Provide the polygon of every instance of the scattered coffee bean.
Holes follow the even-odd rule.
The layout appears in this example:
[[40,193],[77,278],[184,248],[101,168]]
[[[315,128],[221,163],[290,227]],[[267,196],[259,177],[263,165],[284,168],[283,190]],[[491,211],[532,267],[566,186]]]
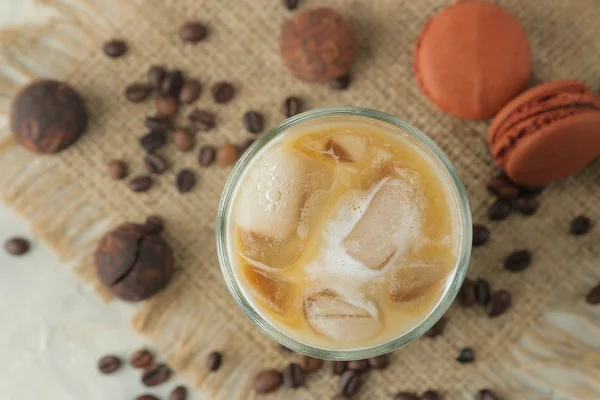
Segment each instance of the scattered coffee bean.
[[221,104],[227,103],[232,100],[235,94],[235,89],[231,83],[227,82],[218,82],[212,86],[211,91],[215,102]]
[[144,394],[144,395],[137,396],[135,400],[159,400],[158,398],[152,395],[148,394]]
[[192,134],[188,130],[184,129],[177,129],[173,134],[174,143],[178,150],[184,152],[188,151],[192,149],[194,144],[194,140]]
[[350,398],[342,394],[338,394],[336,395],[331,399],[334,400],[350,400]]
[[264,394],[269,393],[274,391],[280,387],[282,383],[282,376],[280,372],[274,369],[263,371],[257,374],[254,381],[254,390],[258,393]]
[[591,219],[585,216],[581,215],[573,219],[570,226],[570,230],[571,234],[578,236],[588,233],[592,226]]
[[163,218],[157,215],[150,215],[146,220],[146,224],[145,222],[146,228],[147,226],[149,230],[149,234],[153,234],[156,235],[161,234],[164,229],[164,222]]
[[318,370],[322,367],[323,363],[323,360],[311,357],[306,355],[302,355],[300,359],[300,366],[304,371],[309,372],[314,372]]
[[514,272],[519,272],[527,269],[530,265],[532,261],[532,256],[530,251],[526,250],[519,250],[513,252],[504,259],[504,268],[509,271]]
[[105,55],[112,58],[116,58],[120,57],[126,53],[128,49],[126,42],[122,40],[112,40],[105,43],[103,49]]
[[163,82],[166,77],[167,73],[164,67],[160,66],[152,66],[148,72],[148,81],[152,88],[156,91],[160,91],[162,88]]
[[510,214],[512,210],[512,207],[510,202],[506,200],[498,200],[489,207],[488,214],[490,220],[498,221],[506,219]]
[[283,3],[286,8],[287,9],[291,11],[295,10],[298,6],[300,0],[283,0]]
[[161,175],[168,169],[168,164],[165,158],[160,155],[161,154],[155,153],[148,153],[144,158],[144,163],[149,173]]
[[245,128],[248,132],[256,134],[261,132],[264,128],[264,119],[263,115],[255,111],[249,111],[244,114],[243,119],[243,124]]
[[195,109],[190,113],[189,118],[190,125],[192,129],[197,132],[201,131],[202,132],[208,131],[215,127],[216,123],[214,114],[205,110]]
[[204,167],[207,167],[211,165],[215,160],[216,153],[216,149],[212,146],[208,145],[200,148],[200,150],[198,154],[198,160],[200,165]]
[[121,359],[113,355],[108,355],[101,358],[98,362],[98,370],[103,374],[112,374],[120,368],[121,364]]
[[294,389],[305,385],[305,373],[303,369],[299,365],[295,363],[291,363],[283,370],[283,382],[286,387]]
[[519,196],[527,196],[529,195],[536,196],[543,192],[545,188],[544,186],[519,186]]
[[125,93],[127,100],[134,103],[138,103],[142,102],[147,99],[151,92],[151,88],[148,85],[136,83],[131,85],[126,88]]
[[459,302],[462,306],[467,307],[471,307],[477,302],[476,285],[473,281],[468,278],[465,278],[458,295]]
[[189,169],[184,169],[179,172],[176,178],[176,187],[180,193],[186,193],[193,189],[196,183],[196,177],[193,171]]
[[164,364],[160,364],[149,368],[144,371],[142,377],[142,382],[145,386],[150,387],[157,386],[169,380],[171,375],[171,371],[169,367]]
[[120,180],[126,177],[128,172],[127,164],[121,160],[111,160],[107,165],[108,172],[111,178],[115,180]]
[[390,359],[389,354],[384,354],[379,356],[370,358],[368,360],[370,367],[374,369],[384,369],[388,367],[390,362]]
[[360,374],[351,370],[349,370],[344,372],[341,376],[339,386],[339,391],[344,395],[350,397],[354,396],[359,390],[362,384],[362,381],[360,377]]
[[133,191],[134,192],[145,192],[149,190],[153,184],[153,179],[149,176],[138,176],[130,181],[128,184],[129,189]]
[[154,151],[160,148],[166,144],[166,139],[165,135],[161,132],[151,132],[141,137],[139,142],[141,147],[149,153]]
[[155,107],[158,115],[165,117],[171,117],[176,113],[177,109],[177,102],[174,97],[168,96],[161,96],[156,99],[155,103]]
[[483,245],[489,241],[490,235],[490,230],[485,226],[478,224],[473,224],[473,233],[472,244],[475,248]]
[[242,143],[242,144],[238,146],[239,154],[240,156],[247,151],[250,146],[255,142],[255,139],[247,139],[247,140]]
[[489,301],[486,307],[486,312],[489,317],[492,318],[499,316],[506,312],[510,308],[512,301],[512,296],[508,291],[504,290],[500,290],[492,294]]
[[332,371],[333,375],[340,375],[347,370],[347,364],[349,364],[345,361],[332,361]]
[[182,26],[179,30],[179,35],[180,39],[184,42],[195,43],[199,42],[205,39],[207,35],[207,29],[205,25],[201,23],[197,22],[188,22]]
[[438,336],[443,333],[447,321],[445,317],[442,317],[434,324],[432,328],[424,334],[424,336],[430,338],[434,338]]
[[353,360],[348,362],[348,369],[354,371],[361,373],[368,371],[370,369],[370,365],[368,360],[366,359],[362,359],[364,360]]
[[347,89],[350,85],[351,81],[351,75],[347,74],[334,79],[330,82],[330,87],[337,90],[343,90]]
[[487,186],[488,191],[489,191],[500,200],[511,200],[517,197],[519,193],[518,187],[500,177],[496,177],[489,182]]
[[191,104],[197,100],[200,94],[201,90],[201,85],[199,81],[194,79],[186,80],[180,91],[179,98],[180,102],[186,104]]
[[4,244],[4,248],[7,253],[14,256],[19,256],[23,255],[27,253],[30,247],[29,241],[23,238],[18,237],[14,237],[7,240]]
[[481,391],[480,389],[476,395],[475,400],[500,400],[491,390],[487,389],[482,389]]
[[146,368],[153,364],[152,363],[154,358],[152,354],[149,350],[145,349],[140,349],[132,354],[129,359],[129,363],[132,367],[137,368]]
[[407,392],[400,392],[395,395],[394,400],[419,400],[419,398],[415,393]]
[[525,196],[517,197],[513,202],[515,208],[522,214],[528,216],[532,215],[536,212],[539,207],[539,202],[536,196],[532,195],[527,195]]
[[208,355],[207,360],[207,366],[210,371],[216,371],[220,368],[222,360],[222,356],[220,352],[213,351]]
[[487,305],[490,299],[491,295],[491,287],[488,281],[482,278],[478,278],[475,284],[475,290],[477,302],[482,305]]
[[187,388],[183,386],[177,386],[171,393],[169,397],[169,400],[187,400]]
[[459,363],[464,364],[471,363],[475,361],[475,354],[472,348],[466,347],[468,348],[463,348],[460,352],[458,357],[456,359]]
[[594,287],[587,293],[586,298],[586,302],[591,305],[596,305],[600,304],[600,283]]
[[157,132],[164,133],[173,129],[173,125],[171,120],[167,118],[159,116],[148,116],[145,120],[145,126],[153,132]]
[[180,92],[184,83],[184,78],[183,73],[179,70],[173,70],[168,72],[165,78],[163,79],[161,87],[161,95],[169,95],[177,99],[179,98]]
[[441,396],[437,391],[429,390],[428,390],[421,395],[420,400],[441,400]]
[[302,102],[299,98],[291,96],[285,99],[283,104],[282,111],[283,115],[287,118],[294,116],[302,112]]
[[217,149],[216,154],[216,163],[221,167],[225,167],[233,165],[238,159],[239,155],[239,151],[236,145],[230,144],[224,144]]

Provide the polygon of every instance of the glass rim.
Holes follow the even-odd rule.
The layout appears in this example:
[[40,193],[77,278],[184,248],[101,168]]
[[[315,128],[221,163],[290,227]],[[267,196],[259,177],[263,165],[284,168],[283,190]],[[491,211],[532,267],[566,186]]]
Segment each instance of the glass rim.
[[[464,280],[469,263],[472,246],[472,220],[466,190],[456,170],[448,158],[432,139],[416,128],[404,121],[383,112],[364,108],[348,107],[334,107],[313,110],[299,114],[284,121],[265,133],[247,150],[236,164],[227,179],[219,203],[216,224],[216,241],[219,264],[229,291],[241,310],[255,325],[272,339],[293,351],[321,359],[336,360],[353,360],[369,358],[390,352],[415,340],[424,334],[445,314],[457,295]],[[459,235],[459,252],[454,278],[442,296],[421,322],[392,340],[371,346],[353,349],[325,349],[309,345],[291,337],[261,315],[246,297],[239,285],[234,270],[234,266],[229,256],[227,236],[229,216],[235,191],[240,180],[254,156],[268,143],[277,136],[298,125],[327,117],[360,117],[370,120],[378,120],[401,130],[410,136],[426,149],[445,173],[453,196],[458,205]]]

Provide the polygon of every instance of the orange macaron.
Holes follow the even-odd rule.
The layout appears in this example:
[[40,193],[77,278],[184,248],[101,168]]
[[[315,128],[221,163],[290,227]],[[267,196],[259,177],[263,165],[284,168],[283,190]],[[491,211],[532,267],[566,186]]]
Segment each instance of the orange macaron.
[[516,18],[510,13],[497,5],[485,1],[474,0],[458,2],[447,7],[427,21],[418,38],[413,55],[413,70],[420,89],[435,106],[446,113],[465,119],[473,120],[490,119],[509,101],[527,87],[532,67],[532,53],[528,36]]
[[523,93],[508,103],[496,117],[490,127],[488,137],[492,155],[500,167],[504,169],[509,177],[517,183],[530,186],[545,185],[569,177],[584,167],[600,154],[600,97],[595,95],[581,82],[569,80],[558,80],[539,85]]

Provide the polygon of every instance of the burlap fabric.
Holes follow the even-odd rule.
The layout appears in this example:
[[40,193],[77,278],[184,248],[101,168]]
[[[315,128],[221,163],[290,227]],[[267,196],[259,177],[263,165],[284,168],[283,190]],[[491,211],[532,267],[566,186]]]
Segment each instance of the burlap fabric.
[[[42,3],[55,8],[56,18],[41,27],[19,27],[1,32],[1,108],[6,113],[10,100],[21,83],[39,76],[65,79],[82,93],[93,115],[89,131],[74,147],[56,156],[38,157],[15,145],[5,125],[0,146],[0,194],[5,201],[30,222],[36,234],[48,243],[65,262],[71,262],[75,272],[108,297],[96,281],[91,257],[99,236],[111,226],[126,220],[143,221],[148,214],[159,213],[167,220],[166,236],[175,249],[177,270],[170,287],[139,307],[131,326],[149,339],[177,371],[213,399],[254,398],[250,387],[255,372],[266,367],[282,368],[297,356],[285,354],[244,317],[227,292],[216,259],[214,225],[218,200],[229,169],[199,168],[194,154],[177,153],[171,144],[164,153],[173,166],[148,194],[133,194],[124,183],[109,180],[105,166],[112,157],[128,160],[133,175],[144,172],[138,138],[144,133],[143,120],[153,105],[133,105],[124,100],[124,86],[136,81],[144,81],[147,68],[153,63],[176,67],[201,80],[205,88],[220,80],[231,80],[239,91],[233,103],[225,106],[214,105],[206,89],[197,104],[217,113],[217,130],[197,136],[197,144],[239,142],[246,138],[240,118],[247,109],[261,110],[271,126],[283,120],[279,107],[286,95],[302,96],[309,108],[342,105],[376,108],[408,121],[434,138],[454,163],[467,186],[475,222],[486,222],[486,209],[492,201],[484,186],[494,167],[485,142],[487,122],[465,122],[438,112],[421,96],[411,70],[412,47],[423,22],[449,2],[441,0],[356,0],[302,1],[302,6],[329,5],[342,11],[356,29],[360,49],[351,89],[337,92],[324,85],[310,85],[295,80],[284,70],[279,59],[277,39],[280,23],[291,14],[276,0],[148,0],[134,3],[122,0],[77,0],[69,2],[47,0]],[[394,353],[391,368],[370,375],[359,397],[367,399],[391,398],[396,391],[438,388],[450,399],[469,398],[481,387],[490,386],[510,399],[548,398],[521,384],[523,374],[538,377],[547,367],[567,367],[583,376],[576,385],[556,389],[556,380],[537,379],[540,387],[550,387],[571,398],[599,399],[600,393],[590,382],[597,376],[600,352],[581,343],[572,346],[570,334],[539,322],[543,312],[561,304],[572,304],[571,310],[584,315],[583,294],[600,275],[600,229],[579,239],[567,235],[569,221],[581,212],[600,222],[599,162],[579,174],[544,191],[536,217],[512,216],[507,222],[489,223],[493,232],[490,244],[474,251],[468,276],[488,278],[495,289],[506,288],[514,294],[514,307],[504,316],[490,321],[480,309],[451,308],[446,333],[435,340],[423,339]],[[600,3],[596,0],[507,0],[499,2],[518,17],[530,35],[534,51],[534,82],[568,78],[583,80],[594,89],[600,87]],[[337,392],[337,382],[328,371],[309,378],[307,390],[280,391],[271,398],[325,399]],[[197,18],[210,24],[210,39],[197,45],[181,44],[176,32],[182,21]],[[535,256],[532,268],[514,275],[502,269],[501,260],[510,250],[530,248]],[[200,184],[190,193],[181,196],[174,187],[175,173],[185,166],[197,171]],[[102,42],[114,37],[126,38],[131,49],[123,59],[109,59],[101,53]],[[208,373],[204,358],[213,349],[221,349],[226,357],[219,373]],[[515,343],[526,336],[562,354],[535,354]],[[460,367],[454,359],[459,348],[470,345],[477,351],[477,363]],[[593,325],[591,316],[581,318]]]

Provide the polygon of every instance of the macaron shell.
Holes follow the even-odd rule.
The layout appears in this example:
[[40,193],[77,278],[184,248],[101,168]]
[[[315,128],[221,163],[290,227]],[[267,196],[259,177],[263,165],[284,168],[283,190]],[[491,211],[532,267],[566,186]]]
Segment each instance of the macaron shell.
[[525,88],[530,76],[532,61],[531,49],[527,34],[513,15],[496,5],[482,1],[464,1],[452,5],[443,10],[426,23],[416,44],[413,56],[413,68],[420,87],[424,94],[441,110],[464,119],[486,119],[492,117],[511,99]]
[[511,179],[520,184],[529,186],[544,185],[566,178],[581,170],[600,154],[600,111],[593,110],[586,111],[554,122],[542,127],[535,133],[524,137],[516,143],[505,165],[505,171]]

